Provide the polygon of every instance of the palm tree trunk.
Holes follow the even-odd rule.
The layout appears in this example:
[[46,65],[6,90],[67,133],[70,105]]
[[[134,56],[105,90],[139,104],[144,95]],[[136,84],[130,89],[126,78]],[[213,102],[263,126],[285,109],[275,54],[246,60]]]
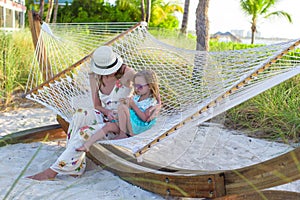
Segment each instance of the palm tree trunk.
[[252,19],[251,30],[251,44],[254,44],[255,35],[256,29],[256,18],[254,18]]
[[55,0],[49,0],[48,4],[48,8],[46,20],[45,19],[46,23],[50,23],[51,18],[53,9],[53,1]]
[[57,19],[58,5],[59,7],[58,2],[58,0],[55,0],[55,7],[53,17],[53,21],[51,22],[56,23]]
[[147,0],[146,16],[146,22],[149,23],[150,22],[151,8],[151,0]]
[[[209,0],[199,0],[199,2],[196,11],[196,30],[197,40],[196,49],[199,50],[209,51],[209,29],[208,14]],[[193,79],[204,79],[202,78],[207,75],[204,74],[209,70],[207,70],[209,66],[207,61],[208,59],[208,55],[206,54],[196,54],[195,57],[195,61],[193,71],[192,73]],[[202,85],[194,85],[195,94],[198,94],[201,89]],[[202,63],[196,62],[200,60],[202,61]]]
[[44,0],[40,0],[40,6],[39,13],[38,13],[41,18],[41,20],[43,20],[44,8]]
[[141,21],[145,21],[145,4],[144,0],[141,0]]
[[209,51],[209,25],[208,16],[209,0],[199,0],[199,3],[196,10],[196,26],[197,44],[197,50],[202,50]]
[[185,0],[184,9],[183,18],[182,20],[181,33],[185,35],[187,32],[188,17],[189,13],[189,8],[190,0]]

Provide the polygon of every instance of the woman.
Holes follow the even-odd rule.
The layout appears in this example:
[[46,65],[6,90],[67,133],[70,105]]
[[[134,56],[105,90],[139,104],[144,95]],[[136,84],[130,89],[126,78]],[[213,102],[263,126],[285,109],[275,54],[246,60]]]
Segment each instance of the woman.
[[[134,69],[129,67],[124,64],[122,59],[118,54],[114,53],[111,47],[107,46],[102,46],[97,49],[94,52],[91,59],[91,65],[90,82],[94,106],[95,110],[79,109],[74,115],[70,124],[67,135],[67,145],[65,150],[51,167],[37,174],[27,177],[36,180],[45,180],[54,179],[57,174],[65,174],[75,176],[82,175],[86,167],[85,152],[75,150],[84,144],[85,138],[90,136],[88,132],[92,132],[94,133],[105,125],[105,122],[114,122],[120,99],[127,98],[133,92],[132,83],[135,73]],[[153,116],[159,112],[154,112]],[[149,121],[153,118],[150,116]]]
[[150,109],[160,103],[160,99],[158,83],[155,72],[150,70],[144,70],[135,74],[134,79],[135,96],[120,100],[123,103],[118,106],[118,118],[115,122],[111,123],[107,123],[103,128],[95,132],[93,135],[89,134],[85,143],[81,147],[76,149],[78,151],[83,151],[88,152],[90,147],[96,142],[105,138],[105,135],[109,132],[115,132],[119,133],[117,138],[124,138],[133,136],[141,133],[149,129],[156,123],[156,118],[149,122],[146,120],[151,116]]

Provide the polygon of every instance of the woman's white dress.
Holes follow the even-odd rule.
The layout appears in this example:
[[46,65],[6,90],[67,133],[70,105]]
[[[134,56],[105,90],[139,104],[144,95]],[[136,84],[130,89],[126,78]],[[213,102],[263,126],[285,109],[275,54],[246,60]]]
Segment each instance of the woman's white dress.
[[[103,115],[99,112],[94,110],[86,109],[82,108],[77,110],[73,117],[68,129],[67,138],[67,145],[65,150],[59,157],[56,161],[50,168],[54,171],[60,174],[77,175],[82,175],[85,170],[86,165],[85,152],[79,152],[75,149],[81,147],[88,138],[98,130],[104,126]],[[131,95],[132,89],[125,86],[121,84],[120,80],[117,81],[111,93],[108,95],[102,94],[99,90],[99,96],[101,100],[103,107],[113,110],[117,110],[120,98],[125,98]]]

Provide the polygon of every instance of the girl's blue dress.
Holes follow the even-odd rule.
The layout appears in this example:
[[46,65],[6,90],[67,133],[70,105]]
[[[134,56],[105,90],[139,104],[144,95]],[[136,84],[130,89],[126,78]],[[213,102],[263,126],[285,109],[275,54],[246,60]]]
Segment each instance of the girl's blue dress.
[[[145,122],[140,119],[133,109],[130,109],[130,121],[132,126],[132,130],[134,134],[139,134],[151,128],[156,122],[156,118],[149,122]],[[143,100],[139,102],[140,95],[135,95],[133,98],[133,100],[139,109],[143,112],[145,112],[149,107],[154,106],[157,104],[157,100],[154,98],[148,98]]]

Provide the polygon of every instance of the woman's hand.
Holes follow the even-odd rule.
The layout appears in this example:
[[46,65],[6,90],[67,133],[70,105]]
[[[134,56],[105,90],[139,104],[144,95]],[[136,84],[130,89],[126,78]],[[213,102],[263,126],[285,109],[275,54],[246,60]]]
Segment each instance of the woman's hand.
[[133,97],[128,97],[126,98],[120,98],[120,103],[122,103],[128,106],[128,107],[132,107],[133,104],[135,104],[132,98]]
[[109,122],[110,121],[117,119],[117,113],[111,110],[107,110],[106,114],[105,114]]

